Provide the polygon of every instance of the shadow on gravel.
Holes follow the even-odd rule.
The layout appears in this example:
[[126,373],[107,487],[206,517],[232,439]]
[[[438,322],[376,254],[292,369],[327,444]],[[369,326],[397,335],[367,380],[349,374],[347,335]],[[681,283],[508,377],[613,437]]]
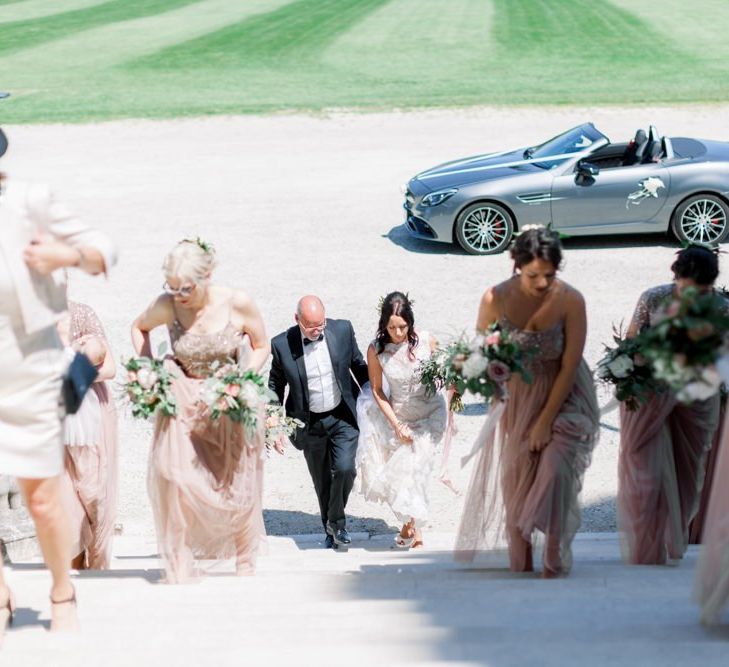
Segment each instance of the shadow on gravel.
[[[319,515],[299,511],[264,509],[264,520],[267,535],[275,536],[300,535],[306,534],[319,535],[324,539],[324,530]],[[384,520],[364,517],[354,516],[347,514],[347,530],[351,533],[366,532],[371,535],[393,532],[397,529],[387,524]]]
[[[663,247],[680,249],[678,242],[667,234],[660,233],[648,234],[591,236],[570,238],[567,232],[562,242],[566,250],[613,249],[622,249],[652,247]],[[387,234],[383,234],[383,238],[387,238],[394,244],[414,253],[443,255],[448,254],[466,257],[477,257],[468,254],[456,244],[450,244],[428,241],[413,237],[403,223],[392,228]]]

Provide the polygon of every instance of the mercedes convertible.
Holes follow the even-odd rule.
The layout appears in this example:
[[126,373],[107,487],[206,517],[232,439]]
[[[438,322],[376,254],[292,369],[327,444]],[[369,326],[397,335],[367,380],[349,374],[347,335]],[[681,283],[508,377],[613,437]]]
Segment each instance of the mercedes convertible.
[[638,130],[631,142],[613,143],[591,123],[582,124],[539,145],[461,159],[423,171],[410,180],[405,188],[405,224],[415,237],[446,243],[457,243],[468,253],[482,255],[499,253],[507,248],[515,232],[527,224],[545,224],[569,236],[619,234],[672,233],[680,241],[715,245],[724,241],[729,234],[729,142],[661,136],[654,126]]

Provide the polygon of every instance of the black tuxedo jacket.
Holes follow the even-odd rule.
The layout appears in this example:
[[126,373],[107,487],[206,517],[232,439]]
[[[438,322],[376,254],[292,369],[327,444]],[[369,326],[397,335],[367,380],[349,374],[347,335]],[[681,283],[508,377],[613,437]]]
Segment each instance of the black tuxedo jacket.
[[[285,389],[288,384],[289,392],[285,405],[287,415],[301,420],[306,426],[297,430],[293,438],[293,445],[299,449],[304,449],[310,419],[308,385],[301,332],[298,326],[294,326],[273,338],[271,342],[272,356],[272,365],[267,386],[277,395],[279,402],[283,404]],[[358,347],[352,325],[348,320],[327,319],[324,336],[329,352],[336,381],[342,396],[342,401],[351,414],[353,424],[356,424],[356,400],[359,393],[359,387],[368,381],[367,365]]]

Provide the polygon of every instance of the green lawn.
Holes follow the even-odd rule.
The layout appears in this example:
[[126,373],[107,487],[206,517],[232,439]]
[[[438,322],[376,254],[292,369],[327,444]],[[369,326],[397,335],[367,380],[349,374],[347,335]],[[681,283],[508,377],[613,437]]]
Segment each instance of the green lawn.
[[495,0],[15,0],[0,0],[0,89],[12,91],[12,98],[0,104],[2,122],[78,121],[124,117],[163,117],[349,107],[368,109],[439,106],[551,104],[622,104],[729,101],[729,2],[722,0]]

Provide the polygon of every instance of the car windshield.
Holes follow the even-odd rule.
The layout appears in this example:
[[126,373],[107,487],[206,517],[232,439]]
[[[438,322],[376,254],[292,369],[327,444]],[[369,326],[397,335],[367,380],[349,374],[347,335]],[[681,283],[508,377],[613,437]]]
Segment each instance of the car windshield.
[[[592,144],[601,139],[607,139],[591,124],[586,124],[575,128],[555,137],[540,145],[526,150],[524,156],[525,158],[537,159],[580,152],[590,147]],[[545,168],[551,168],[555,163],[544,162],[539,165]]]

